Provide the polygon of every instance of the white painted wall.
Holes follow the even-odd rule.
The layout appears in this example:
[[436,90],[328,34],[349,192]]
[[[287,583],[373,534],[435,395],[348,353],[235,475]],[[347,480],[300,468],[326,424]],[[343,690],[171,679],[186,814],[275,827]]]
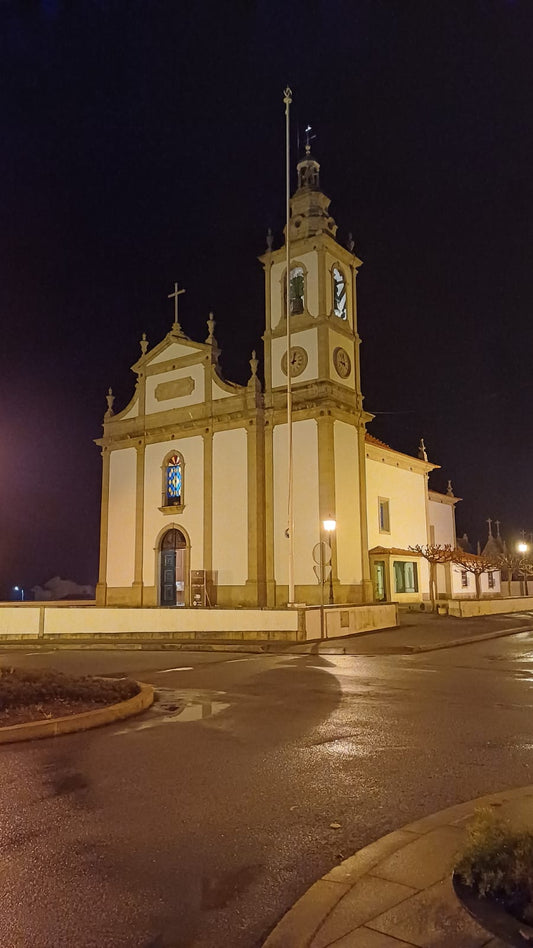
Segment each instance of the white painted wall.
[[[204,367],[200,365],[193,365],[151,376],[146,379],[146,414],[165,411],[176,408],[181,408],[203,402],[205,397],[204,384]],[[157,400],[155,396],[156,387],[162,383],[191,378],[194,383],[194,388],[190,394],[174,398]]]
[[248,577],[248,495],[247,472],[247,434],[244,428],[215,433],[213,440],[213,569],[218,571],[218,585],[244,585]]
[[[147,445],[145,453],[145,486],[143,572],[144,584],[150,586],[159,584],[159,576],[155,574],[158,567],[158,552],[160,534],[171,527],[183,528],[190,540],[191,548],[190,569],[204,569],[203,557],[204,485],[204,452],[203,439],[200,435],[189,438],[184,438]],[[162,513],[159,509],[162,505],[162,487],[163,483],[162,464],[170,451],[178,451],[184,458],[184,476],[183,487],[184,511],[171,514]]]
[[[295,530],[294,555],[295,565],[294,574],[295,584],[313,584],[317,582],[313,569],[312,549],[320,538],[318,459],[318,436],[316,420],[310,419],[293,423],[294,489],[294,508]],[[279,425],[274,428],[273,439],[274,498],[274,539],[275,579],[277,583],[288,584],[288,560],[289,544],[285,534],[287,526],[288,468],[287,425]]]
[[135,530],[136,490],[136,448],[111,450],[110,457],[108,540],[107,569],[107,584],[112,587],[121,587],[130,586],[134,579]]
[[[306,350],[308,357],[308,362],[304,371],[293,379],[293,386],[315,379],[318,375],[318,358],[317,331],[311,328],[300,332],[295,332],[291,337],[291,347],[301,347]],[[277,387],[281,386],[286,387],[287,383],[287,376],[283,372],[281,366],[282,359],[287,350],[286,336],[272,339],[272,386]]]
[[[366,457],[368,526],[369,548],[377,546],[394,547],[406,549],[411,545],[428,543],[426,519],[425,480],[424,474],[394,466]],[[389,498],[390,522],[390,533],[379,533],[378,497]]]
[[337,524],[336,535],[338,574],[340,583],[351,585],[362,582],[360,523],[358,451],[356,428],[343,422],[334,421],[336,514]]
[[434,544],[443,546],[448,544],[453,547],[455,546],[454,525],[454,507],[449,504],[436,501],[430,499],[428,507],[430,526],[434,527]]
[[148,364],[150,365],[171,360],[176,360],[183,357],[190,357],[195,351],[199,351],[197,347],[193,345],[188,346],[180,343],[172,343],[166,347],[157,355],[152,358],[149,356]]

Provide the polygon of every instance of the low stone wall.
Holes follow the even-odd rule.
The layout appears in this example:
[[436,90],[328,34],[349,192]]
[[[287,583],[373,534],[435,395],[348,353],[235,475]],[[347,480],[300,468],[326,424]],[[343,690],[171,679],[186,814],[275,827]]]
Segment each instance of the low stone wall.
[[97,607],[93,605],[47,604],[20,604],[16,606],[6,605],[0,607],[0,637],[7,638],[89,637],[93,635],[103,636],[117,634],[137,637],[167,634],[173,638],[189,639],[209,635],[222,638],[249,639],[281,638],[291,640],[304,638],[304,620],[300,610],[147,608],[113,607]]
[[446,603],[449,615],[461,618],[526,611],[533,610],[533,597],[530,596],[526,597],[521,597],[473,600],[471,599],[464,599],[448,600]]
[[[321,639],[320,607],[300,607],[292,609],[209,609],[99,607],[94,605],[67,603],[20,603],[18,604],[0,604],[0,641],[45,639],[49,640],[103,638],[115,636],[122,638],[153,639],[167,636],[173,640],[186,640],[219,639],[238,641],[271,640],[294,641]],[[393,603],[361,605],[337,605],[324,607],[324,639],[393,627],[398,624],[397,604]]]
[[311,640],[320,639],[322,630],[324,639],[332,639],[337,637],[351,635],[374,630],[392,628],[398,625],[398,603],[376,603],[374,604],[354,605],[350,604],[329,606],[324,606],[324,613],[323,630],[321,626],[321,612],[320,607],[310,607],[305,612],[305,629],[306,639]]

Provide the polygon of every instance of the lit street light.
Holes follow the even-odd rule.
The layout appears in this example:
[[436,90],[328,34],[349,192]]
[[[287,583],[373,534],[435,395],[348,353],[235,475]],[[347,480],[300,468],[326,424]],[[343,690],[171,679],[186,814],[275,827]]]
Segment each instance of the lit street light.
[[16,593],[20,593],[20,600],[24,602],[24,590],[23,588],[18,586],[19,585],[15,585],[12,590]]
[[[336,528],[336,521],[331,518],[323,520],[323,525],[324,529],[328,535],[328,539],[330,550],[332,556],[332,542],[331,537]],[[329,604],[334,604],[333,581],[333,561],[331,557],[331,567],[329,579]]]

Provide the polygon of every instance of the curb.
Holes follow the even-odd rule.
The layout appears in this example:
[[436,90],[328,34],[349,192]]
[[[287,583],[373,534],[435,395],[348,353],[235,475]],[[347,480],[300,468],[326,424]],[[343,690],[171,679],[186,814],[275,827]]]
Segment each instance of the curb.
[[140,689],[139,693],[131,698],[113,705],[72,715],[40,721],[28,722],[0,728],[0,744],[4,744],[39,739],[87,730],[122,720],[135,715],[145,710],[151,706],[154,700],[154,686],[137,681]]
[[[533,785],[526,785],[518,788],[482,796],[428,815],[391,832],[358,851],[352,856],[333,867],[307,890],[293,905],[281,919],[263,943],[261,948],[309,948],[322,925],[354,883],[367,874],[377,872],[378,865],[388,858],[397,854],[406,846],[440,828],[450,825],[460,828],[478,807],[495,806],[528,795],[533,796]],[[352,938],[356,933],[359,926],[355,925],[352,931]],[[413,943],[402,940],[398,944],[410,945]],[[492,944],[490,931],[486,940]],[[457,911],[461,907],[458,900]],[[353,940],[354,946],[359,943]]]
[[533,625],[529,624],[528,626],[517,627],[488,633],[482,633],[468,637],[468,640],[464,637],[444,643],[437,643],[433,645],[421,646],[405,646],[409,650],[409,654],[413,654],[433,651],[456,647],[503,637],[507,637],[515,634],[527,631],[533,631]]

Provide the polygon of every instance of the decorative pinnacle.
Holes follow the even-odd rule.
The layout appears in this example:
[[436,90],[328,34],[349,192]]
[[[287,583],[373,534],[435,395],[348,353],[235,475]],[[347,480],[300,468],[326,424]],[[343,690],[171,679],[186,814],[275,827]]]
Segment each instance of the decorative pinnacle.
[[208,317],[207,324],[209,332],[206,342],[207,344],[216,345],[216,340],[214,336],[214,330],[216,323],[213,316],[213,312],[211,310]]
[[256,352],[254,349],[252,352],[252,356],[249,362],[251,368],[252,378],[257,376],[258,361],[256,357]]
[[493,534],[492,533],[492,520],[491,518],[487,518],[488,528],[488,534],[489,538],[492,538]]
[[453,497],[454,495],[452,484],[451,480],[448,480],[447,486],[447,490],[446,492],[448,496]]
[[427,462],[428,458],[424,440],[425,439],[421,438],[418,450],[418,455],[419,459]]
[[346,245],[348,250],[352,253],[353,253],[355,244],[353,237],[353,235],[350,231],[348,235],[347,245]]
[[268,252],[272,252],[273,246],[273,234],[271,228],[269,227],[267,231],[266,242],[267,246],[267,250]]
[[108,408],[107,409],[106,416],[109,416],[113,414],[113,406],[115,398],[111,387],[109,387],[106,397],[107,404]]
[[292,91],[288,85],[284,91],[284,98],[283,100],[286,107],[286,114],[288,114],[289,107],[292,102]]
[[148,347],[148,343],[146,335],[147,334],[143,332],[142,337],[140,341],[140,346],[142,355],[145,355],[147,351]]

